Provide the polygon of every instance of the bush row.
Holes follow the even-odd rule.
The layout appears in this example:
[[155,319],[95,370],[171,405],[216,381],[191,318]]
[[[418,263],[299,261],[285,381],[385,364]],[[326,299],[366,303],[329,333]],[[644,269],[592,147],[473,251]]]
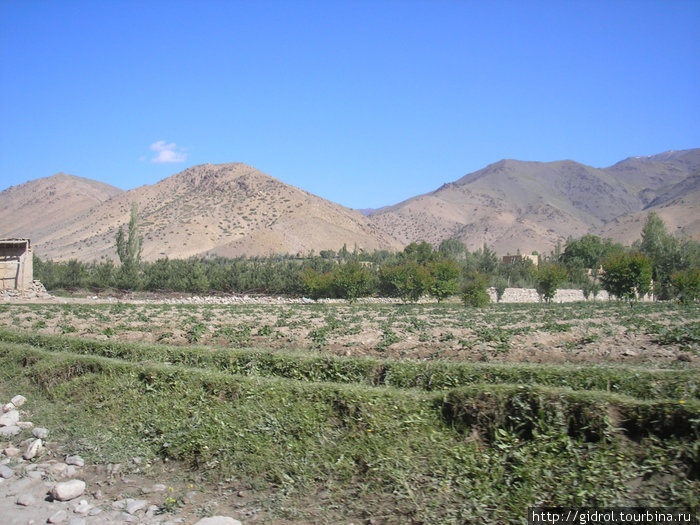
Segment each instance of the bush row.
[[696,370],[653,370],[624,366],[574,365],[556,365],[525,363],[461,363],[442,361],[425,362],[336,356],[247,349],[233,349],[185,347],[113,341],[101,341],[65,336],[31,334],[0,329],[0,341],[25,344],[51,351],[113,358],[131,362],[169,363],[175,365],[226,372],[230,374],[278,377],[310,382],[358,383],[371,386],[388,386],[405,389],[414,388],[429,391],[439,391],[466,385],[479,384],[513,383],[570,388],[574,390],[595,390],[622,394],[642,399],[664,399],[681,400],[700,399],[700,376]]

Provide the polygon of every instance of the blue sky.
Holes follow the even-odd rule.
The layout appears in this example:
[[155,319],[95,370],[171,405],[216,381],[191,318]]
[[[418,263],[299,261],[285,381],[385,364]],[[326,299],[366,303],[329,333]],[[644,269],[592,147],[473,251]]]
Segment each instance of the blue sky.
[[627,157],[700,146],[700,1],[450,1],[446,0],[302,1],[52,1],[13,0],[0,3],[0,189],[63,171],[128,189],[155,182],[195,164],[245,162],[283,181],[349,207],[380,207],[429,191],[503,158],[546,161],[571,159],[600,168]]

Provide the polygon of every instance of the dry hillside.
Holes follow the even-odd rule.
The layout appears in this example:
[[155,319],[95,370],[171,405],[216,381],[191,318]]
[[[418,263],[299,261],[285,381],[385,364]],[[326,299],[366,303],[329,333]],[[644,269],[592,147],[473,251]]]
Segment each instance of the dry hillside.
[[11,187],[0,193],[0,237],[29,237],[36,239],[43,237],[48,230],[122,193],[123,190],[101,182],[62,173]]
[[144,260],[213,255],[266,255],[278,253],[305,254],[346,246],[367,251],[378,249],[398,250],[412,241],[425,240],[437,245],[444,239],[459,238],[473,251],[486,243],[498,253],[551,251],[557,242],[591,233],[629,244],[638,238],[649,211],[656,211],[665,221],[670,231],[683,231],[700,241],[700,148],[644,157],[630,157],[608,168],[598,169],[571,161],[537,162],[502,160],[433,191],[372,212],[367,216],[288,185],[245,164],[202,165],[193,167],[153,184],[125,191],[95,181],[61,174],[12,187],[0,193],[0,237],[30,237],[39,255],[57,260],[115,258],[114,241],[117,229],[128,222],[132,201],[140,208]]
[[597,169],[571,161],[562,161],[545,163],[502,160],[434,191],[373,212],[369,216],[375,224],[404,243],[421,240],[437,244],[443,239],[456,238],[464,241],[470,249],[479,248],[485,242],[499,253],[515,252],[550,251],[559,241],[589,233],[612,237],[616,240],[629,244],[638,238],[648,212],[653,209],[666,220],[672,231],[683,229],[694,238],[700,238],[700,226],[698,218],[698,171],[700,167],[700,149],[627,159],[609,168]]
[[[16,234],[31,237],[39,255],[57,260],[73,258],[91,260],[115,256],[114,241],[118,226],[128,223],[131,203],[136,202],[140,210],[144,260],[154,260],[161,257],[179,258],[211,254],[230,255],[266,255],[276,253],[307,253],[327,249],[340,249],[345,243],[350,250],[357,246],[359,250],[394,249],[401,247],[396,241],[375,227],[360,213],[330,202],[288,185],[247,165],[233,164],[195,166],[152,185],[148,185],[117,194],[93,207],[39,230],[30,225]],[[0,237],[9,232],[8,222],[0,222]],[[48,178],[26,184],[43,185]],[[0,206],[6,199],[4,191],[0,196]]]

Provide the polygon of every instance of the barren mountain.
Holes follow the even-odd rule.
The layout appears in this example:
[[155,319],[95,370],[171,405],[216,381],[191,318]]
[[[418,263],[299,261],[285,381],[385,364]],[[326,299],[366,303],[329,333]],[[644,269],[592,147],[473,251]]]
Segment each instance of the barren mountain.
[[569,236],[578,237],[586,233],[602,234],[628,244],[638,238],[647,212],[652,209],[668,220],[670,228],[684,228],[690,235],[698,237],[700,233],[697,217],[697,180],[691,176],[700,166],[700,149],[627,159],[607,169],[597,169],[571,161],[561,161],[548,163],[502,160],[434,191],[373,212],[369,217],[376,225],[404,243],[426,240],[436,245],[447,237],[461,239],[472,250],[481,247],[485,242],[499,253],[514,252],[519,249],[526,253],[536,250],[546,252]]
[[41,237],[44,231],[58,223],[62,223],[109,199],[122,193],[123,190],[101,182],[62,173],[11,187],[0,193],[0,237],[26,237],[30,231],[34,237]]
[[115,258],[114,241],[117,229],[128,222],[131,203],[135,202],[140,210],[144,260],[212,255],[265,255],[278,253],[305,254],[326,249],[357,248],[361,250],[400,249],[411,241],[426,240],[436,245],[445,238],[461,238],[472,251],[485,243],[498,252],[548,252],[560,241],[592,233],[628,244],[638,238],[649,211],[655,211],[665,220],[670,231],[682,231],[700,241],[700,148],[626,159],[609,168],[597,169],[568,160],[548,163],[502,160],[428,193],[371,212],[369,217],[291,186],[244,164],[198,165],[151,185],[125,191],[95,181],[62,174],[12,187],[0,193],[0,237],[30,237],[39,255],[57,260]]
[[[249,166],[237,164],[195,166],[152,185],[147,185],[125,192],[121,192],[95,206],[39,229],[31,224],[20,230],[7,221],[0,222],[0,236],[8,235],[11,229],[17,235],[31,237],[40,256],[60,260],[74,258],[89,260],[115,256],[114,240],[117,228],[128,223],[131,203],[135,202],[139,207],[144,260],[153,260],[165,256],[176,258],[213,254],[230,256],[241,255],[267,255],[277,253],[307,254],[313,250],[340,249],[345,243],[351,251],[356,245],[359,250],[394,249],[401,247],[396,241],[372,225],[358,212],[330,202],[288,185]],[[0,195],[0,206],[10,198],[3,191]],[[41,180],[16,187],[45,183]]]

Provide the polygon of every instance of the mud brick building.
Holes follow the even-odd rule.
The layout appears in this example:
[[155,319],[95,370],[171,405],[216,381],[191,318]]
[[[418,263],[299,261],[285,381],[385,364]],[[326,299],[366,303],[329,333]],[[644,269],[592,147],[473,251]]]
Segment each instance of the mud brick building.
[[31,289],[33,282],[33,260],[30,239],[0,239],[0,290],[16,290],[23,292]]

